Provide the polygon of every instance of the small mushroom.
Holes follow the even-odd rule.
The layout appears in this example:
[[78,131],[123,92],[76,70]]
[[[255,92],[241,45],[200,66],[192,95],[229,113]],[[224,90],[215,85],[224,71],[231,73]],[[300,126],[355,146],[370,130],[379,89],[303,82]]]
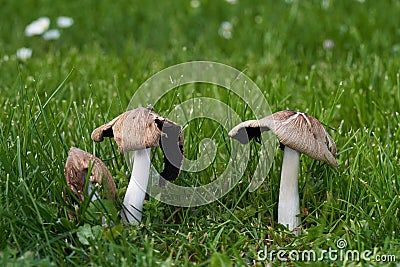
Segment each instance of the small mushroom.
[[[107,199],[114,200],[116,192],[116,186],[110,172],[101,160],[93,155],[79,148],[71,147],[69,151],[65,166],[65,176],[67,185],[80,202],[83,202],[87,196],[91,196],[92,201],[96,200],[100,198],[95,188],[95,184],[99,184],[104,186],[105,196]],[[88,184],[87,195],[84,194],[86,184],[89,170],[90,170],[90,174]]]
[[258,140],[262,132],[270,130],[278,139],[284,147],[284,154],[282,166],[278,210],[278,222],[288,227],[289,230],[295,230],[295,234],[300,234],[299,230],[294,229],[300,225],[300,219],[298,216],[300,212],[299,206],[298,180],[300,157],[300,152],[312,158],[329,164],[337,168],[338,164],[334,156],[337,152],[335,143],[332,138],[317,119],[305,113],[286,110],[277,112],[260,120],[251,120],[243,122],[233,128],[229,133],[230,137],[236,139],[242,144],[246,144],[252,139]]
[[103,141],[104,137],[113,137],[118,146],[119,153],[125,153],[129,151],[135,151],[134,160],[131,176],[123,203],[122,219],[127,222],[138,225],[141,221],[143,204],[149,177],[150,167],[150,156],[151,148],[160,146],[164,156],[164,169],[161,173],[161,177],[166,180],[160,179],[160,185],[165,186],[165,180],[172,181],[176,179],[179,175],[183,160],[183,144],[182,127],[169,120],[161,117],[152,110],[152,106],[147,108],[139,108],[127,111],[118,116],[109,122],[95,129],[92,133],[91,137],[95,142],[99,142]]

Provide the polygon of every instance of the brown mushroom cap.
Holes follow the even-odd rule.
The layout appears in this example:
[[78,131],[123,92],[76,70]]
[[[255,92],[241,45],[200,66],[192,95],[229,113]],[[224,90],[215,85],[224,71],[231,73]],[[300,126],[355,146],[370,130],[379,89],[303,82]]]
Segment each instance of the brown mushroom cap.
[[97,128],[92,132],[91,137],[95,142],[99,142],[103,141],[104,137],[113,137],[117,144],[120,153],[154,147],[161,146],[164,157],[164,161],[165,165],[163,170],[161,176],[167,180],[175,180],[179,175],[181,167],[183,163],[183,141],[182,128],[175,123],[156,114],[151,107],[146,108],[139,108],[127,111],[118,116],[109,122]]
[[327,163],[337,168],[338,164],[334,157],[337,151],[335,143],[330,135],[326,131],[320,122],[315,118],[305,113],[287,110],[277,112],[260,120],[251,120],[243,122],[236,126],[229,132],[229,136],[236,139],[243,144],[247,143],[253,138],[260,138],[261,132],[270,130],[275,135],[282,144],[291,148],[310,157]]
[[105,165],[100,159],[89,153],[78,148],[72,147],[69,151],[65,166],[65,176],[67,185],[70,189],[77,197],[81,201],[85,200],[83,194],[86,181],[88,174],[89,169],[91,168],[90,178],[90,182],[94,183],[103,184],[106,194],[105,195],[107,199],[115,200],[116,186],[110,172]]
[[128,151],[138,150],[158,146],[160,137],[162,133],[155,121],[159,116],[149,108],[138,108],[136,109],[127,111],[118,116],[111,121],[97,128],[92,132],[91,137],[95,142],[102,142],[105,137],[113,137],[117,144],[120,153],[124,153]]

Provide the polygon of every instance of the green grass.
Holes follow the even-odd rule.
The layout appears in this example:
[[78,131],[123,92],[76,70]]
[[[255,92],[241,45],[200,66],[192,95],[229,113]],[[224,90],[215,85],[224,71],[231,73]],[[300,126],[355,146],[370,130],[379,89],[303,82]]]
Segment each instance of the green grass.
[[[8,266],[157,266],[209,266],[251,265],[262,266],[266,263],[257,260],[257,251],[267,246],[268,251],[286,249],[322,251],[335,248],[336,241],[341,238],[347,240],[347,250],[372,251],[373,256],[394,255],[400,262],[400,82],[399,1],[380,1],[238,1],[233,5],[224,1],[198,1],[199,7],[191,7],[197,1],[79,1],[67,2],[42,0],[38,1],[6,1],[0,9],[0,96],[0,227],[0,264]],[[243,71],[261,88],[273,111],[288,109],[305,111],[316,117],[326,125],[337,144],[339,168],[335,169],[302,155],[299,183],[304,232],[296,237],[277,224],[277,205],[282,152],[278,150],[271,171],[261,187],[251,194],[248,187],[260,149],[259,144],[251,144],[251,161],[239,184],[224,197],[208,205],[192,208],[169,206],[151,198],[145,203],[143,222],[139,228],[121,224],[118,214],[128,181],[126,174],[128,167],[112,139],[95,146],[90,137],[92,130],[124,111],[137,88],[152,75],[168,66],[192,60],[206,60],[224,63]],[[85,203],[78,212],[76,221],[69,221],[67,211],[74,208],[64,202],[61,192],[65,189],[64,165],[70,146],[75,146],[95,154],[104,160],[114,177],[118,188],[118,198],[115,206]],[[190,122],[185,130],[185,146],[187,158],[194,159],[199,156],[198,145],[203,138],[213,138],[217,146],[216,158],[212,165],[200,173],[182,172],[177,184],[206,183],[223,172],[231,148],[225,144],[226,134],[215,122],[199,119]],[[162,116],[174,106],[199,94],[220,100],[231,105],[243,120],[252,119],[251,112],[232,95],[208,85],[178,87],[180,98],[168,93],[155,107]],[[40,37],[24,37],[24,27],[39,16],[48,16],[53,22],[60,15],[71,16],[75,22],[71,28],[63,29],[60,40],[45,41]],[[33,57],[23,63],[15,57],[16,50],[22,46],[33,48]],[[224,39],[217,33],[223,20],[232,22],[232,39]],[[344,262],[325,260],[320,265],[370,264],[377,265],[382,263],[361,261]],[[102,227],[99,212],[107,213],[114,224],[112,228]],[[159,149],[154,149],[152,163],[161,170]],[[324,49],[323,42],[329,39],[335,43],[332,49]],[[290,262],[295,265],[307,264],[303,262]]]

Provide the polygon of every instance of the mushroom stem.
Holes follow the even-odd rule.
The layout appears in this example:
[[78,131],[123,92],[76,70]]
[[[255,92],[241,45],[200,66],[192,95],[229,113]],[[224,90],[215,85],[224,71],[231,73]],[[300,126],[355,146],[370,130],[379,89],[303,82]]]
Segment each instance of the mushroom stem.
[[101,199],[99,196],[94,184],[93,183],[89,181],[88,186],[88,190],[87,188],[88,192],[87,191],[89,197],[90,195],[91,197],[91,201],[95,201],[96,200]]
[[151,148],[135,150],[134,162],[131,175],[130,181],[124,199],[123,206],[122,219],[126,222],[128,222],[132,224],[139,225],[142,217],[142,210],[148,182],[150,169],[150,158]]
[[[297,151],[285,146],[282,166],[280,186],[279,200],[278,207],[278,223],[285,225],[291,232],[296,227],[300,225],[300,218],[296,216],[300,213],[299,206],[298,178],[300,157],[300,153]],[[296,235],[300,233],[300,231],[294,231]]]

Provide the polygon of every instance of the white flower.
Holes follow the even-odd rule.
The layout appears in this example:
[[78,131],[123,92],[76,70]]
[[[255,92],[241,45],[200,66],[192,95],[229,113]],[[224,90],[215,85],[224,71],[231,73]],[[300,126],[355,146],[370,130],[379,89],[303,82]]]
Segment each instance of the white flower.
[[237,4],[237,0],[225,0],[227,3],[232,4],[232,5]]
[[192,8],[196,8],[200,7],[200,2],[197,0],[194,0],[190,1],[190,4]]
[[72,18],[64,16],[61,16],[57,18],[57,23],[58,27],[63,28],[67,28],[73,25],[74,22]]
[[52,29],[47,31],[43,34],[43,38],[46,40],[54,40],[59,39],[60,35],[60,31],[57,29]]
[[232,29],[233,27],[231,23],[227,21],[223,21],[225,22],[222,22],[218,32],[223,38],[227,39],[231,39],[232,37]]
[[30,58],[31,58],[32,54],[32,49],[24,47],[23,47],[19,49],[18,49],[16,54],[18,59],[23,60],[21,61],[25,61]]
[[331,5],[330,0],[322,0],[321,5],[322,9],[326,10],[329,9],[330,5]]
[[325,39],[327,40],[324,40],[323,44],[323,48],[326,50],[332,50],[334,46],[334,41],[330,39]]
[[43,34],[46,30],[48,30],[50,23],[50,19],[47,17],[42,17],[38,19],[29,24],[25,29],[25,35],[31,37],[29,36],[39,35]]

